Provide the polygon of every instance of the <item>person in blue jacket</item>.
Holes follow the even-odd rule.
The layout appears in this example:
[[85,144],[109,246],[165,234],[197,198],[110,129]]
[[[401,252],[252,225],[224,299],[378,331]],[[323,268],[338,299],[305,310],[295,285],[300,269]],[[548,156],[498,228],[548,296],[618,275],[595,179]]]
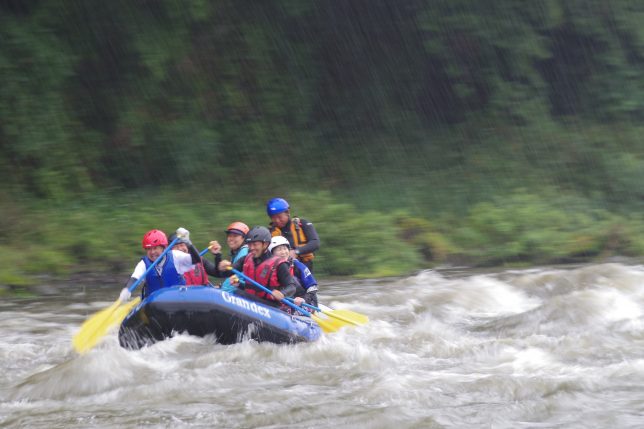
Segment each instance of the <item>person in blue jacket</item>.
[[[225,230],[227,243],[230,250],[230,260],[234,263],[244,259],[248,253],[248,246],[245,242],[245,238],[249,231],[249,227],[244,223],[239,221],[234,221]],[[222,259],[222,247],[218,241],[210,241],[210,251],[214,256],[214,263],[204,260],[204,263],[207,273],[215,277],[222,278],[229,275],[221,265]],[[222,290],[228,292],[232,292],[237,288],[231,282],[230,278],[226,278],[221,285]]]
[[291,250],[289,241],[284,236],[273,236],[268,249],[273,255],[289,260],[293,271],[293,275],[301,287],[296,289],[294,302],[299,306],[303,302],[318,307],[317,293],[318,289],[318,283],[310,270],[304,263],[292,257],[289,250]]

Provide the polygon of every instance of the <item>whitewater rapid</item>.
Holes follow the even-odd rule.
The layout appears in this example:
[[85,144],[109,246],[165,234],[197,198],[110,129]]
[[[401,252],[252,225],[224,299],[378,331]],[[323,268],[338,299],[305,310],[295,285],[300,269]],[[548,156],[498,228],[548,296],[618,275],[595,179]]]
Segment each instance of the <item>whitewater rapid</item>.
[[542,428],[644,428],[644,266],[614,263],[570,268],[548,268],[480,273],[469,271],[425,271],[408,278],[321,283],[320,301],[334,308],[346,308],[368,315],[371,323],[329,334],[316,343],[279,345],[251,341],[222,347],[212,339],[182,335],[135,352],[121,349],[114,333],[89,354],[79,356],[71,349],[71,338],[88,315],[111,304],[117,297],[120,286],[94,288],[90,285],[70,285],[57,295],[27,299],[5,299],[0,305],[3,334],[0,339],[0,427],[53,428],[217,427],[222,428],[441,428],[445,427]]

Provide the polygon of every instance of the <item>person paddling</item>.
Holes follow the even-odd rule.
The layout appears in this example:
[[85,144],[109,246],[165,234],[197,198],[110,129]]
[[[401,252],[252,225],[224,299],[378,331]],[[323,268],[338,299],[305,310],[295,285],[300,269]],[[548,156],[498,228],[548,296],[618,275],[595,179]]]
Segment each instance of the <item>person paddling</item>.
[[[189,254],[174,249],[166,254],[162,260],[147,274],[142,294],[143,298],[159,289],[175,285],[186,285],[183,274],[193,269],[195,264],[201,261],[198,251],[192,244],[189,238],[189,231],[184,228],[177,228],[176,233],[182,243],[187,245]],[[121,292],[119,298],[122,303],[130,299],[131,293],[128,288],[134,284],[159,257],[168,245],[168,240],[165,233],[161,230],[153,229],[145,234],[142,241],[142,246],[146,254],[136,266],[128,282]]]
[[[185,284],[189,286],[198,285],[205,285],[209,284],[208,276],[203,263],[201,259],[199,262],[194,265],[194,268],[184,273],[183,276],[186,282]],[[180,239],[175,245],[173,249],[185,253],[189,253],[189,247],[184,239]],[[175,232],[168,239],[171,243],[177,236]]]
[[268,201],[266,209],[268,217],[271,219],[270,228],[272,236],[283,236],[290,242],[290,254],[292,258],[297,259],[303,263],[312,271],[314,254],[319,248],[320,242],[317,232],[312,223],[302,218],[290,216],[290,205],[285,199],[279,198],[274,198]]
[[[234,221],[225,229],[226,237],[226,241],[230,250],[230,258],[233,264],[236,262],[244,259],[248,253],[248,246],[245,242],[246,235],[249,231],[249,227],[244,222]],[[230,278],[226,278],[229,274],[226,270],[220,267],[222,260],[222,247],[218,241],[210,241],[210,251],[214,256],[214,264],[206,260],[204,262],[208,274],[219,278],[225,278],[220,288],[228,292],[232,292],[237,288],[231,284]]]
[[[291,274],[288,260],[269,254],[268,249],[271,238],[269,230],[265,227],[258,226],[252,228],[245,237],[249,248],[249,253],[245,258],[234,263],[226,260],[222,261],[219,267],[224,270],[231,266],[251,279],[271,290],[271,295],[248,283],[240,284],[236,276],[231,278],[231,283],[241,288],[234,293],[253,299],[259,298],[264,303],[278,307],[281,300],[285,297],[293,297],[298,283]],[[233,273],[228,271],[229,275]]]
[[275,256],[288,260],[290,264],[292,274],[296,279],[301,287],[297,288],[294,301],[296,305],[300,305],[304,302],[317,307],[318,305],[317,293],[318,289],[318,284],[315,278],[307,266],[298,260],[294,259],[290,256],[290,245],[287,239],[281,236],[272,237],[268,250]]

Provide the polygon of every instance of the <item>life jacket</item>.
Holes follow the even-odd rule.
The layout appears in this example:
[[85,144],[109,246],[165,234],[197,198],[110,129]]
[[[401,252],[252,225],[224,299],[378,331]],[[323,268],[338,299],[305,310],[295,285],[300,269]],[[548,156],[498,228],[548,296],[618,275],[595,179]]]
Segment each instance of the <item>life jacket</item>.
[[[291,244],[293,248],[296,248],[307,243],[308,240],[303,230],[301,220],[297,217],[293,217],[290,221],[290,225],[289,229],[290,233],[290,237],[289,241],[293,240]],[[298,255],[298,259],[303,262],[311,262],[314,258],[314,253],[307,253]],[[283,235],[281,228],[276,226],[272,226],[271,234],[273,237]]]
[[[245,258],[248,253],[248,245],[244,244],[235,252],[230,253],[232,260],[233,264],[239,260]],[[223,282],[221,286],[221,291],[232,292],[237,288],[233,285],[232,285],[229,278],[226,278]]]
[[[186,281],[183,276],[178,273],[175,266],[172,251],[170,251],[165,256],[146,276],[146,284],[144,296],[147,296],[159,289],[175,285],[185,285]],[[154,263],[146,255],[141,259],[145,262],[146,270]]]
[[197,263],[199,264],[195,264],[195,268],[192,270],[183,274],[187,285],[204,285],[208,284],[208,277],[202,262]]
[[[300,283],[302,287],[306,290],[314,286],[317,286],[317,282],[310,270],[306,265],[298,260],[293,260],[293,264],[291,267],[291,274],[296,276]],[[295,275],[293,271],[296,271]]]
[[[279,282],[277,274],[277,269],[280,264],[286,262],[285,259],[273,256],[261,262],[259,265],[255,266],[252,254],[248,254],[244,260],[243,269],[243,274],[265,287],[272,290],[279,288]],[[245,291],[250,294],[268,300],[275,300],[273,296],[252,286],[251,282],[247,282]]]

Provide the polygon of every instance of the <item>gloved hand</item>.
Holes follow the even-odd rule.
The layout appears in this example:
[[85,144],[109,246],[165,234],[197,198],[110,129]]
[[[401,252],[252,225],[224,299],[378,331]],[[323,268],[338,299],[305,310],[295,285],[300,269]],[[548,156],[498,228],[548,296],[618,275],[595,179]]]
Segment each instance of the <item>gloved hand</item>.
[[121,302],[125,302],[129,300],[131,296],[131,293],[128,288],[123,288],[121,292],[120,293],[119,299]]
[[188,245],[192,244],[190,240],[190,232],[186,229],[182,227],[180,227],[176,230],[176,234],[179,239],[178,243],[183,243]]
[[318,307],[318,304],[317,291],[310,291],[306,293],[304,298],[306,303],[313,306]]

